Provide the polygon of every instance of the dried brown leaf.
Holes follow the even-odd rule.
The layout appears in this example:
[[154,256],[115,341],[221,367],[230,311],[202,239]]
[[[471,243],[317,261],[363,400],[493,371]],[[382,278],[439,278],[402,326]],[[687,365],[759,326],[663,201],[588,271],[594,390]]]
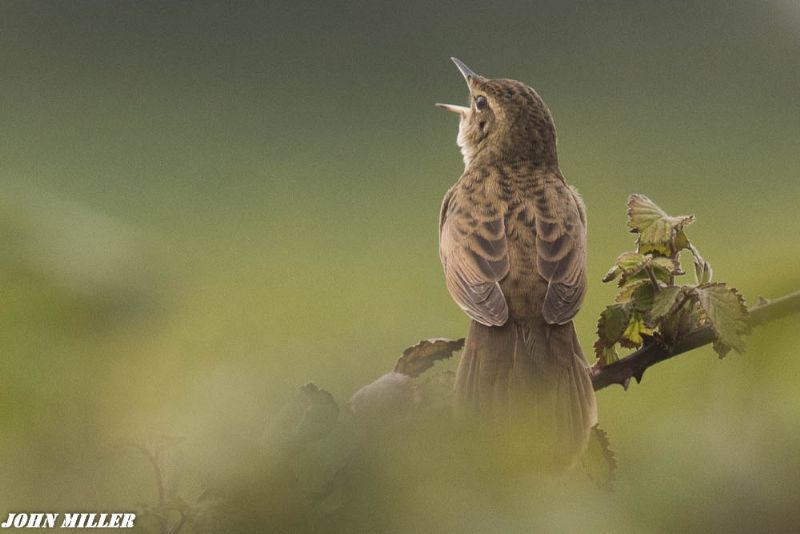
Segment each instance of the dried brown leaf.
[[450,358],[454,352],[462,349],[465,341],[464,338],[453,340],[445,338],[430,338],[432,339],[422,340],[410,347],[404,350],[403,354],[398,360],[393,371],[412,377],[416,377],[432,367],[436,361],[444,359]]

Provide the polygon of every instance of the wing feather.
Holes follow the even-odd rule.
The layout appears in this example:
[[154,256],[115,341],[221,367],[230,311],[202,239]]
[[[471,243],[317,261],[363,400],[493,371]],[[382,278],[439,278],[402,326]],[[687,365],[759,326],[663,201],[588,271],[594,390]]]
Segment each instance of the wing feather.
[[456,197],[455,190],[451,189],[444,198],[440,215],[439,249],[448,289],[455,302],[475,321],[488,326],[504,325],[508,318],[508,307],[499,283],[509,272],[509,264],[504,222],[501,216],[493,217],[479,214],[461,206]]
[[576,190],[567,185],[559,175],[552,175],[546,179],[544,186],[540,191],[534,208],[536,229],[537,267],[538,272],[548,283],[541,313],[547,322],[553,324],[561,324],[571,321],[577,313],[586,293],[586,219],[584,205]]

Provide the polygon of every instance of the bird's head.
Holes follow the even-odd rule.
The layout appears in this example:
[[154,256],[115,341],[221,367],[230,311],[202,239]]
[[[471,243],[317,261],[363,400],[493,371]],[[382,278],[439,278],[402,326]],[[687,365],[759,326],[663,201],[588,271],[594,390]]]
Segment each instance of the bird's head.
[[457,58],[451,58],[465,79],[470,93],[469,106],[442,104],[436,105],[461,116],[457,144],[461,148],[466,168],[472,163],[491,163],[499,161],[529,161],[540,166],[557,166],[556,143],[556,132],[552,117],[547,107],[539,96],[532,88],[521,82],[508,79],[491,79],[478,75]]

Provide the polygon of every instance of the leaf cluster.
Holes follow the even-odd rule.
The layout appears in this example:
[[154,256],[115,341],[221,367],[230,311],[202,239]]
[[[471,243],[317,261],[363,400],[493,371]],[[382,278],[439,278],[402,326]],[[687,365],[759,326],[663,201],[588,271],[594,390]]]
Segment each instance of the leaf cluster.
[[[714,348],[721,358],[732,348],[741,353],[745,348],[741,336],[749,330],[748,312],[741,295],[733,288],[712,281],[712,268],[686,236],[684,227],[694,222],[694,216],[670,216],[644,195],[631,195],[628,201],[627,224],[631,232],[637,234],[635,251],[621,253],[603,279],[605,283],[616,280],[620,289],[614,303],[606,307],[598,319],[597,337],[594,347],[600,368],[618,360],[617,346],[634,349],[641,347],[644,343],[657,341],[671,345],[696,328],[710,325],[715,337]],[[679,256],[684,249],[692,255],[695,279],[694,284],[677,284],[676,279],[684,275]]]

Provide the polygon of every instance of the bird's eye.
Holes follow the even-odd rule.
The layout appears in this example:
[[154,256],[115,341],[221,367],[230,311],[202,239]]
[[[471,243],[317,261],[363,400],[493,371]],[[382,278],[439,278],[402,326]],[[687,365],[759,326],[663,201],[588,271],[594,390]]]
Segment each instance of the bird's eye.
[[484,96],[480,95],[482,96],[477,96],[475,100],[476,107],[478,110],[482,110],[487,108],[488,106],[488,102],[487,100]]

